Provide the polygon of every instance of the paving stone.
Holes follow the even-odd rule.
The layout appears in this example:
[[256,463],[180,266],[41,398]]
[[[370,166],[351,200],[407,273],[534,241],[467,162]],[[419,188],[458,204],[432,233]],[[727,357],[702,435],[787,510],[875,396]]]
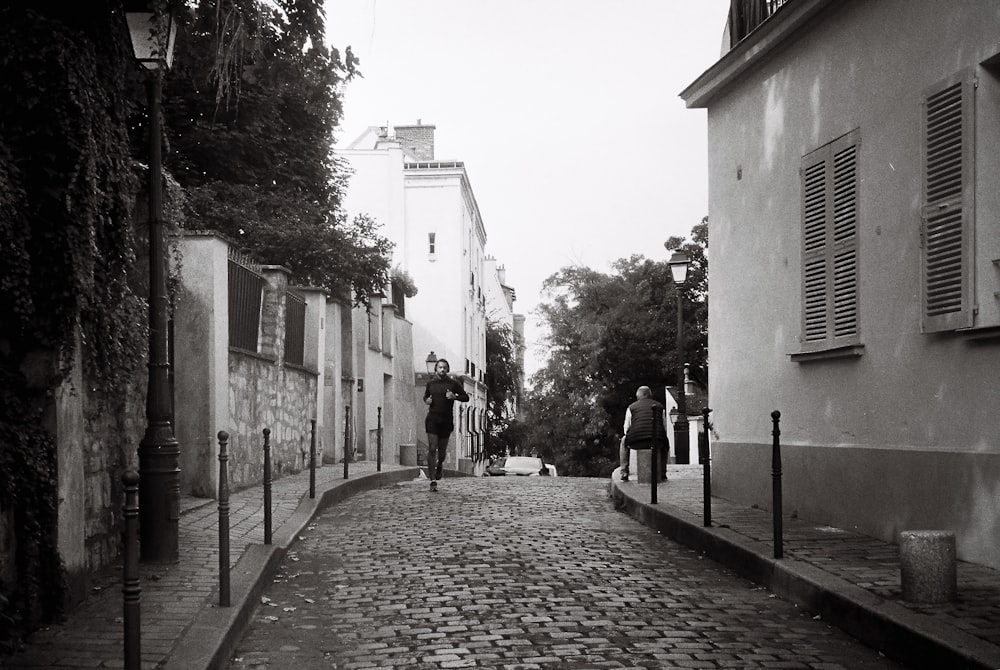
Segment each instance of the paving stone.
[[[420,617],[428,626],[421,632],[399,628],[392,644],[408,649],[421,663],[445,667],[593,667],[764,667],[772,663],[810,663],[836,656],[857,669],[898,667],[848,637],[728,572],[614,510],[603,485],[593,480],[455,479],[447,485],[455,507],[444,507],[408,484],[358,494],[346,505],[325,511],[313,519],[320,531],[295,543],[301,574],[297,580],[278,580],[269,586],[268,597],[281,603],[305,583],[332,594],[321,606],[333,621],[350,612],[371,624],[354,638],[339,637],[328,659],[340,667],[401,617]],[[263,627],[256,616],[244,639],[273,647],[289,636],[289,621]],[[319,658],[306,642],[279,661],[287,667],[308,667]],[[468,540],[467,527],[492,529],[492,519],[504,519],[505,534],[493,541]],[[399,556],[427,577],[416,582],[393,568]],[[379,602],[385,593],[397,593],[405,607],[387,608]],[[384,570],[318,569],[322,566],[384,565]],[[238,650],[230,667],[234,670],[248,667],[235,659],[247,656]],[[503,555],[502,566],[481,559],[492,554]],[[321,624],[313,634],[316,640],[328,635]],[[781,654],[760,654],[759,648],[780,649]],[[384,521],[373,527],[368,520],[374,516]],[[751,617],[758,626],[739,625]],[[796,631],[784,637],[772,631]],[[804,642],[800,630],[810,631]]]
[[[316,667],[329,668],[340,653],[355,667],[442,667],[423,660],[410,639],[440,640],[439,649],[464,649],[455,662],[487,667],[531,668],[558,667],[693,667],[684,663],[712,663],[711,667],[806,667],[823,670],[893,666],[884,659],[858,664],[856,643],[811,617],[725,570],[684,548],[664,550],[665,538],[613,510],[606,481],[567,478],[449,479],[438,497],[410,484],[361,493],[325,511],[337,531],[332,533],[313,519],[271,582],[274,587],[296,582],[286,604],[297,608],[271,623],[255,616],[251,625],[285,633],[277,648],[281,654],[318,653]],[[981,566],[958,562],[958,597],[954,602],[930,605],[901,602],[898,547],[853,533],[785,518],[785,557],[805,562],[914,613],[1000,649],[1000,573]],[[181,562],[171,566],[142,567],[143,668],[152,670],[168,660],[198,614],[218,607],[218,513],[216,501],[183,498],[180,531]],[[22,652],[0,659],[3,669],[123,667],[120,575],[111,570],[94,581],[105,584],[61,623],[36,633]],[[249,544],[263,542],[261,490],[234,492],[230,500],[231,566]],[[713,498],[714,523],[770,548],[770,512]],[[700,466],[671,466],[669,482],[658,487],[660,503],[699,519],[702,512]],[[275,531],[290,518],[308,490],[308,472],[276,479],[272,488]],[[276,656],[273,648],[250,644],[238,668],[313,667]],[[347,554],[327,551],[320,565],[302,566],[302,547],[323,541],[348,540]],[[340,465],[316,470],[319,489],[343,479]],[[371,518],[387,519],[394,543],[370,527]],[[436,547],[420,545],[436,523],[444,530]],[[351,464],[352,477],[374,472],[374,463]],[[436,560],[435,569],[415,559],[415,549]],[[510,572],[524,576],[515,590],[505,578]],[[635,496],[648,495],[648,488],[628,484]],[[357,531],[345,538],[345,524],[357,524]],[[504,528],[502,538],[484,529]],[[321,579],[323,588],[304,586]],[[303,594],[315,601],[306,609]]]

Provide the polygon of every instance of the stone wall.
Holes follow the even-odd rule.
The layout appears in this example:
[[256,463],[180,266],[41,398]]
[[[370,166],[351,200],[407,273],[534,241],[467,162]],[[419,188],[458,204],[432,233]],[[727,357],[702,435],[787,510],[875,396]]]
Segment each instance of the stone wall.
[[300,471],[308,465],[312,429],[311,420],[315,418],[315,400],[318,375],[302,369],[281,365],[265,358],[231,351],[229,359],[230,426],[226,430],[230,433],[229,450],[229,478],[231,489],[236,490],[263,483],[263,428],[270,429],[272,476],[276,480],[284,473]]
[[126,470],[132,469],[138,471],[138,447],[145,430],[145,380],[133,380],[134,387],[131,392],[123,392],[119,397],[107,397],[87,390],[84,394],[83,469],[84,473],[85,525],[84,537],[87,569],[91,571],[100,570],[118,561],[124,492],[121,477]]

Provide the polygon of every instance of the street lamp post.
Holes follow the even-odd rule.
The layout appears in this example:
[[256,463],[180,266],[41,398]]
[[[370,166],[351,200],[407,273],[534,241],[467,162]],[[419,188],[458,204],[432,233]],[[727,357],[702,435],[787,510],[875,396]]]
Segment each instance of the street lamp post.
[[674,425],[675,455],[677,464],[689,464],[689,424],[686,407],[686,392],[684,380],[684,341],[683,330],[682,297],[681,290],[685,282],[690,260],[686,254],[681,251],[675,251],[668,262],[674,283],[677,300],[677,335],[676,339],[678,368],[677,379],[678,416]]
[[149,351],[146,408],[147,428],[138,448],[140,484],[139,489],[140,553],[143,562],[169,563],[178,561],[179,496],[179,448],[171,423],[172,405],[169,391],[168,322],[164,244],[161,218],[162,208],[162,176],[160,110],[162,71],[170,66],[176,29],[172,15],[153,12],[145,2],[128,2],[125,7],[135,59],[147,70],[146,85],[148,102],[149,136],[148,195],[149,315]]

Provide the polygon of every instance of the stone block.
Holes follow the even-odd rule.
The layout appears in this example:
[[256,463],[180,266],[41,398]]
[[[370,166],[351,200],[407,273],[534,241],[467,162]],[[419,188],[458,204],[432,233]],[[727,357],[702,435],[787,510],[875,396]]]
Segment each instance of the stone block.
[[957,595],[956,537],[954,532],[938,530],[912,530],[900,532],[899,540],[902,598],[908,602],[925,603],[941,603],[954,600]]
[[650,484],[651,468],[651,461],[650,463],[651,450],[646,449],[629,451],[634,455],[629,462],[635,464],[634,472],[636,473],[638,483]]

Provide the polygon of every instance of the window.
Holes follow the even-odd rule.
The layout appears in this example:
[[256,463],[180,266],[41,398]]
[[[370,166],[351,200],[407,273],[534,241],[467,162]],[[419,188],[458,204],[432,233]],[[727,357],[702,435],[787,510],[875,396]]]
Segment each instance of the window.
[[387,304],[383,304],[381,315],[381,350],[383,354],[392,356],[393,352],[393,338],[394,316],[392,306]]
[[923,114],[923,189],[921,227],[922,265],[922,332],[935,332],[973,326],[972,253],[973,188],[971,151],[973,139],[973,82],[970,74],[964,73],[939,84],[926,91]]
[[371,349],[380,350],[381,338],[381,330],[380,317],[371,306],[366,308],[366,313],[368,325],[368,345]]
[[805,156],[802,165],[802,317],[801,352],[822,351],[860,344],[858,277],[858,201],[860,132],[855,130]]
[[436,252],[436,233],[430,232],[428,235],[428,249],[429,255],[434,256]]

